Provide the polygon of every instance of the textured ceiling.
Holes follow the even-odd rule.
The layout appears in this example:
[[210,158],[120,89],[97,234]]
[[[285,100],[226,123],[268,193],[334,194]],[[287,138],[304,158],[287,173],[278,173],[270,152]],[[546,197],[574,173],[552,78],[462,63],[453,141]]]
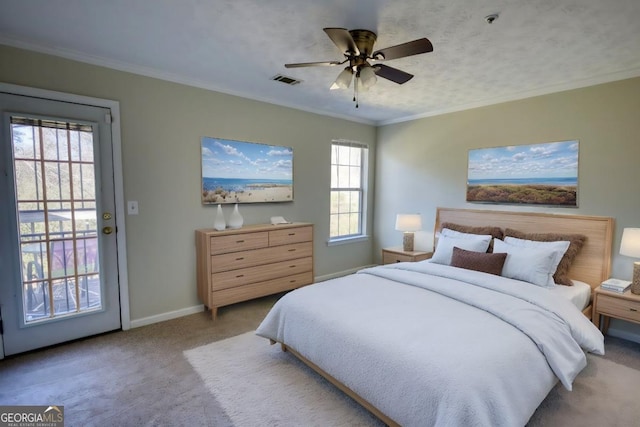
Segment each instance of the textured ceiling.
[[[145,0],[0,0],[0,43],[20,47],[277,104],[368,123],[384,124],[631,77],[640,76],[640,0],[495,0],[477,1],[453,0]],[[434,52],[385,62],[416,76],[403,86],[380,78],[375,86],[360,95],[360,107],[356,110],[351,90],[328,90],[342,67],[284,68],[284,63],[339,60],[344,58],[323,31],[323,27],[364,28],[378,33],[377,50],[426,36],[433,44]],[[276,73],[302,80],[299,85],[291,86],[270,80]],[[484,16],[499,12],[500,18],[489,26]]]

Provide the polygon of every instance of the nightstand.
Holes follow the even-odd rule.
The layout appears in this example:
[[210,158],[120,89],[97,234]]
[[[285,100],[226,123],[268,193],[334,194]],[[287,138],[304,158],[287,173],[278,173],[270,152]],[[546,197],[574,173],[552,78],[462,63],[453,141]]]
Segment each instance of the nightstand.
[[382,248],[382,258],[383,264],[388,264],[402,262],[413,262],[425,260],[431,258],[433,252],[415,251],[404,251],[402,247],[393,247],[389,248]]
[[[595,326],[602,330],[603,334],[606,334],[609,324],[610,318],[615,318],[637,323],[640,323],[640,295],[634,294],[629,290],[623,293],[620,293],[604,290],[599,287],[594,290],[593,311],[592,320]],[[601,322],[600,316],[604,316],[604,322]],[[600,326],[604,323],[602,328]]]

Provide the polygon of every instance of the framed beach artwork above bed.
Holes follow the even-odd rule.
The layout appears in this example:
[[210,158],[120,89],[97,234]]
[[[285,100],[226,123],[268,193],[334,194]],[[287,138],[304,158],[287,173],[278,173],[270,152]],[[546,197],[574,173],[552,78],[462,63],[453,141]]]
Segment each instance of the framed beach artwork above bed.
[[289,147],[239,141],[208,137],[203,137],[201,141],[201,192],[202,204],[286,202],[293,201],[293,149]]
[[466,200],[470,202],[512,204],[523,204],[565,207],[577,207],[579,141],[572,140],[525,145],[475,149],[469,150],[468,161],[467,192]]

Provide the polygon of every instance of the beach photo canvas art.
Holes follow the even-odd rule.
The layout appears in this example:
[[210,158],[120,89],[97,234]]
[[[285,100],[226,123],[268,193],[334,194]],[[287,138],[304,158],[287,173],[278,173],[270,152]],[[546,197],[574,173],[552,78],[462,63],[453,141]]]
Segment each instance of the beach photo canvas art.
[[288,202],[293,200],[293,151],[291,147],[269,145],[265,144],[230,140],[208,137],[203,137],[201,141],[202,175],[202,183],[201,194],[203,204],[250,203],[279,202]]
[[571,207],[577,207],[579,140],[573,140],[526,145],[468,150],[467,202],[475,202],[511,204],[526,204]]

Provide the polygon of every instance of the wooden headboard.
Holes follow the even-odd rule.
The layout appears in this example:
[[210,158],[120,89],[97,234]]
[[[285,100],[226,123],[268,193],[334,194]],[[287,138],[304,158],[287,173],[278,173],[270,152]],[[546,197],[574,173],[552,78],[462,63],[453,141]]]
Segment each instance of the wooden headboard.
[[441,224],[447,222],[471,226],[496,226],[502,229],[511,228],[524,232],[541,233],[566,233],[587,235],[587,239],[569,271],[569,277],[588,283],[594,289],[609,277],[614,220],[608,217],[522,212],[512,212],[488,210],[478,210],[447,208],[437,208],[435,227],[436,233],[442,229]]

